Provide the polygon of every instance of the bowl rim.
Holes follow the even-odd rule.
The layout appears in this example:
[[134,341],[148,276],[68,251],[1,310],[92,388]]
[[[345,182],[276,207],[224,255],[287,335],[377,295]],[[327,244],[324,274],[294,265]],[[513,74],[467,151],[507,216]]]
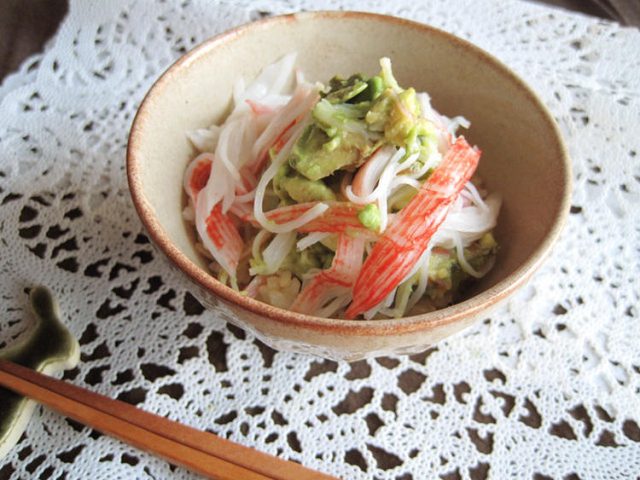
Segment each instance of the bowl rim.
[[[437,28],[411,20],[376,13],[353,11],[314,11],[274,16],[247,23],[226,31],[203,42],[176,60],[154,83],[144,97],[133,120],[129,136],[126,155],[126,170],[130,193],[137,212],[152,240],[171,262],[198,285],[220,299],[280,324],[305,328],[321,333],[355,336],[386,336],[406,334],[448,325],[469,317],[478,315],[508,297],[528,280],[546,258],[560,234],[569,212],[572,183],[571,162],[557,124],[544,104],[525,82],[495,57],[469,42]],[[508,78],[538,109],[552,130],[556,148],[560,153],[564,174],[562,181],[564,188],[557,216],[543,241],[523,263],[507,276],[491,287],[463,301],[433,312],[394,319],[368,320],[349,320],[311,316],[275,307],[246,296],[224,285],[192,261],[172,243],[162,227],[144,193],[139,176],[140,164],[142,160],[138,154],[141,126],[145,122],[150,104],[181,71],[216,48],[229,43],[252,30],[295,21],[327,17],[331,19],[355,19],[395,24],[407,28],[416,29],[428,35],[439,36],[460,47],[468,50],[486,64]]]

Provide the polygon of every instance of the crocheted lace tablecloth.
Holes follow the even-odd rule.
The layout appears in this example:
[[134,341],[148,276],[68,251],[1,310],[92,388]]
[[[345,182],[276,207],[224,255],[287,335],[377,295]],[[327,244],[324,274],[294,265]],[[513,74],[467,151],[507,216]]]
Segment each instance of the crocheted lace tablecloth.
[[[32,57],[0,86],[0,293],[2,301],[0,348],[15,341],[31,324],[25,288],[40,283],[49,285],[59,298],[68,325],[81,341],[82,363],[64,376],[67,380],[162,415],[346,479],[506,478],[533,479],[630,479],[640,475],[640,157],[640,31],[603,21],[523,2],[490,0],[378,1],[317,0],[218,2],[197,1],[76,2],[45,53]],[[553,254],[526,287],[487,320],[419,355],[379,358],[349,364],[275,351],[201,306],[150,244],[132,207],[124,172],[124,153],[131,119],[147,88],[176,58],[211,35],[262,16],[310,9],[347,9],[377,11],[421,21],[463,37],[493,54],[523,77],[546,103],[558,121],[573,159],[575,187],[568,224]],[[47,410],[38,409],[19,445],[0,464],[0,478],[196,478],[192,474]]]

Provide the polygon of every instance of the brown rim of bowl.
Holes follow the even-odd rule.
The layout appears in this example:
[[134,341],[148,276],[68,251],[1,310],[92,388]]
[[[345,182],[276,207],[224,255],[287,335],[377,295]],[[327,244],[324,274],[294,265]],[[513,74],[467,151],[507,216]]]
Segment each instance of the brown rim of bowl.
[[[321,332],[358,336],[371,335],[382,336],[404,334],[454,323],[470,315],[476,315],[504,299],[525,283],[542,262],[557,239],[568,214],[572,179],[570,160],[557,126],[551,114],[529,87],[507,67],[494,57],[472,44],[444,31],[413,21],[380,14],[361,12],[318,11],[275,16],[242,25],[209,39],[180,58],[161,75],[145,96],[132,123],[127,150],[127,177],[134,205],[143,223],[153,240],[175,265],[199,285],[223,300],[280,323],[298,326]],[[474,53],[490,67],[509,77],[539,109],[553,129],[557,149],[561,152],[564,169],[564,181],[565,189],[557,217],[546,237],[526,262],[505,278],[490,288],[464,301],[434,312],[397,319],[377,320],[348,320],[316,317],[297,313],[275,307],[245,296],[221,283],[194,263],[171,242],[158,221],[142,190],[138,176],[139,163],[138,150],[140,124],[144,123],[148,106],[179,71],[209,52],[213,48],[231,42],[251,29],[268,27],[274,24],[311,19],[320,17],[366,19],[386,23],[392,23],[442,37],[451,42]]]

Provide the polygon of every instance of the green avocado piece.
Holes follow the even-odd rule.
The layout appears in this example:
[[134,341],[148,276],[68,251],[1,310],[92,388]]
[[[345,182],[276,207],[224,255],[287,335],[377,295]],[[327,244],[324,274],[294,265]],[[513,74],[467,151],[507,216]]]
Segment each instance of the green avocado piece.
[[273,190],[280,200],[280,206],[285,205],[291,203],[291,199],[288,194],[288,193],[284,187],[283,182],[287,180],[285,179],[292,174],[292,170],[288,163],[285,163],[280,166],[276,173],[272,181]]
[[359,104],[365,102],[370,102],[378,98],[385,88],[383,80],[380,76],[373,76],[367,80],[367,88],[361,92],[356,96],[350,99],[349,102],[355,104]]
[[285,177],[280,180],[280,184],[282,187],[293,200],[300,203],[318,201],[329,201],[336,200],[336,196],[332,190],[320,180],[312,181],[300,175],[296,175],[291,177]]
[[[427,291],[431,299],[442,299],[449,298],[453,301],[459,293],[463,284],[472,278],[461,266],[455,249],[443,250],[439,248],[438,252],[433,252],[430,258],[429,269],[430,286]],[[487,233],[464,249],[464,256],[468,263],[476,270],[483,270],[495,256],[498,246],[491,232]]]
[[[0,352],[0,360],[7,360],[45,374],[50,375],[76,366],[79,360],[79,344],[75,338],[60,321],[60,315],[58,305],[51,293],[45,287],[37,287],[32,290],[30,296],[32,307],[36,315],[36,323],[29,334],[20,342]],[[26,427],[35,407],[35,402],[6,389],[0,388],[0,459],[2,459],[19,440]]]
[[430,155],[437,147],[438,140],[437,133],[433,124],[421,116],[421,108],[415,90],[411,88],[397,92],[390,88],[386,88],[382,93],[373,103],[365,118],[365,122],[370,130],[384,134],[384,140],[398,147],[402,147],[406,149],[405,159],[416,152],[420,154],[418,161],[421,165],[427,161]]
[[282,270],[289,270],[296,276],[300,277],[312,269],[321,269],[328,268],[331,264],[334,254],[332,251],[320,243],[316,243],[302,251],[298,251],[295,247],[291,250],[285,259],[281,267]]
[[498,250],[498,244],[493,235],[492,232],[487,232],[478,240],[465,248],[465,257],[472,267],[477,270],[483,270],[488,262],[494,257]]
[[355,74],[346,79],[344,79],[338,76],[332,78],[329,83],[329,91],[325,94],[324,98],[333,104],[342,103],[349,101],[368,88],[368,82],[363,78],[361,74]]
[[417,190],[410,186],[404,186],[400,187],[397,191],[392,194],[388,200],[388,207],[391,212],[396,213],[407,206],[410,202],[417,194]]
[[340,146],[352,148],[356,148],[365,156],[369,154],[377,141],[382,140],[382,136],[378,133],[373,134],[368,131],[364,120],[371,102],[363,102],[356,104],[347,103],[333,104],[323,99],[316,104],[312,112],[315,125],[325,132],[330,141],[322,146],[326,149],[333,150]]
[[365,121],[369,129],[376,132],[384,132],[386,124],[389,118],[390,112],[397,95],[389,88],[387,88],[379,95],[367,113],[365,119]]
[[381,215],[379,210],[376,204],[367,204],[358,214],[358,218],[362,225],[366,228],[375,232],[379,231],[381,224]]
[[458,264],[455,252],[454,250],[450,250],[446,253],[432,253],[429,263],[429,279],[436,282],[441,285],[445,285],[447,290],[452,288],[452,271]]
[[412,134],[412,130],[417,126],[420,113],[420,108],[415,91],[412,87],[399,93],[392,103],[389,112],[389,117],[385,125],[384,135],[387,140],[397,145],[405,145]]
[[480,248],[488,251],[496,249],[498,245],[496,240],[492,233],[493,232],[487,232],[480,238],[479,243]]
[[371,130],[375,131],[384,132],[385,139],[397,146],[406,146],[419,135],[428,135],[432,129],[428,121],[420,117],[421,110],[415,91],[412,87],[396,94],[391,88],[386,88],[374,103],[364,119]]
[[302,135],[296,142],[289,157],[289,165],[309,180],[316,181],[328,176],[338,169],[357,163],[360,158],[360,151],[346,142],[332,142],[328,135],[316,125],[312,124],[306,128]]

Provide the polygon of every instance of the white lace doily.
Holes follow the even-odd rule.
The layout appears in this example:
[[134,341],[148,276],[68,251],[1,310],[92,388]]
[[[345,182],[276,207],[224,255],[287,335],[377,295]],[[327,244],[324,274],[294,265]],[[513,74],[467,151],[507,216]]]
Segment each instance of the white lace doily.
[[[126,2],[76,2],[45,53],[32,57],[0,87],[0,293],[2,300],[0,347],[10,343],[30,325],[25,288],[42,282],[57,293],[69,327],[81,340],[82,362],[64,378],[109,396],[127,400],[143,408],[346,479],[630,479],[640,474],[640,140],[640,32],[610,23],[521,2],[492,0],[360,1]],[[206,38],[235,25],[270,14],[306,9],[343,9],[373,10],[419,20],[468,39],[507,63],[537,91],[558,120],[574,161],[575,189],[569,222],[553,254],[525,289],[490,319],[420,355],[363,361],[352,364],[324,361],[298,354],[277,353],[203,308],[187,291],[185,283],[150,246],[130,201],[124,173],[125,144],[135,108],[155,78],[177,57]],[[0,478],[195,478],[191,474],[42,408],[34,417],[22,441],[0,464]]]

